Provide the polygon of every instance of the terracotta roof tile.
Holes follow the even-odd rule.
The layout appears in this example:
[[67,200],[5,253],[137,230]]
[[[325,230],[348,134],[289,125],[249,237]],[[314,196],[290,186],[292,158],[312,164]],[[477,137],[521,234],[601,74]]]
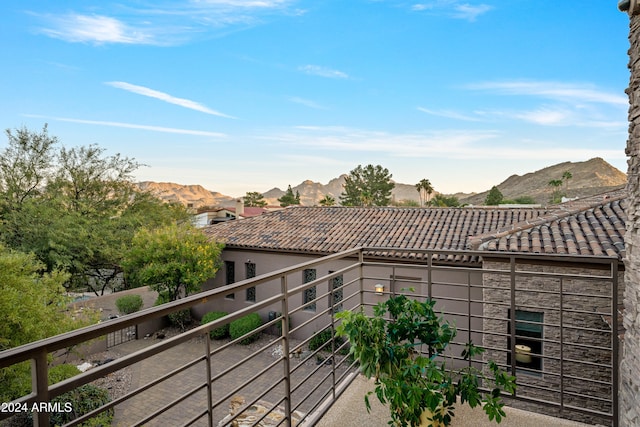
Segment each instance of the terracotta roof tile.
[[[375,208],[339,207],[292,207],[237,221],[230,221],[209,226],[203,230],[210,237],[223,241],[230,248],[241,248],[327,254],[358,247],[441,249],[476,249],[519,252],[623,256],[625,226],[624,191],[605,196],[601,195],[556,206],[550,209],[526,208],[438,208],[432,209],[383,207]],[[460,256],[451,256],[452,261]]]

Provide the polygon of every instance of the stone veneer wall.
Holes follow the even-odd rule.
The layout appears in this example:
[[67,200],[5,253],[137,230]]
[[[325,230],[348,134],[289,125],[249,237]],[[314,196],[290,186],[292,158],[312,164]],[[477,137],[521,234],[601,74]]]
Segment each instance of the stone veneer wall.
[[[516,310],[544,313],[543,322],[550,325],[543,327],[542,369],[545,374],[531,374],[520,371],[517,375],[518,395],[559,403],[561,362],[563,371],[564,404],[609,413],[611,412],[612,387],[611,383],[612,369],[594,364],[612,366],[612,353],[609,349],[613,332],[601,313],[611,313],[611,280],[590,280],[570,278],[562,278],[562,291],[563,295],[562,338],[560,326],[560,295],[543,292],[560,292],[560,278],[548,276],[518,275],[516,279]],[[484,273],[484,311],[483,330],[504,334],[509,333],[510,285],[510,276],[491,273]],[[492,360],[505,365],[508,360],[508,337],[503,335],[491,335],[485,334],[482,341],[485,348],[484,361]],[[600,276],[607,275],[607,271],[544,265],[518,264],[515,270],[543,273],[555,273],[577,275],[591,274]],[[606,423],[606,419],[567,410],[562,413],[547,405],[537,408],[533,405],[515,401],[508,404],[538,412],[542,410],[549,414],[591,423],[596,421]],[[509,264],[486,261],[483,268],[508,270]],[[620,296],[624,285],[623,273],[619,273],[619,290]],[[574,293],[589,294],[589,297],[570,295]],[[566,312],[579,309],[580,313]],[[560,339],[565,343],[561,350]]]
[[626,152],[628,158],[628,201],[625,242],[626,246],[626,252],[625,267],[627,272],[626,277],[624,300],[625,312],[623,320],[626,331],[620,375],[620,425],[629,427],[640,425],[640,349],[640,313],[639,309],[640,297],[640,15],[631,16],[629,38],[630,43],[629,56],[629,68],[631,72],[629,87],[627,91],[630,103],[629,112],[629,135]]

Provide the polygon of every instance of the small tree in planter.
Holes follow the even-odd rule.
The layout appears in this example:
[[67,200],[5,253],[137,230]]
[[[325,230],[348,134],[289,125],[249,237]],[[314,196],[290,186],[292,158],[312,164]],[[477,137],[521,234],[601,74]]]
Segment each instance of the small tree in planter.
[[[456,334],[456,329],[433,311],[435,300],[421,302],[399,294],[374,307],[374,316],[370,317],[361,312],[344,311],[336,315],[342,320],[336,331],[349,339],[353,356],[358,360],[362,374],[369,378],[375,378],[375,393],[381,402],[389,405],[391,418],[390,424],[398,426],[448,426],[454,415],[454,405],[457,399],[473,408],[481,404],[489,419],[499,423],[505,415],[500,392],[514,393],[515,389],[515,378],[502,371],[493,360],[488,363],[493,378],[488,378],[483,372],[471,366],[457,369],[447,366],[442,356]],[[468,343],[462,352],[463,359],[469,360],[485,350]],[[491,392],[483,393],[480,389],[480,381],[487,387],[491,383]],[[428,346],[428,355],[415,351],[422,346]],[[369,395],[365,396],[365,404],[370,410]],[[385,319],[387,313],[393,320]]]

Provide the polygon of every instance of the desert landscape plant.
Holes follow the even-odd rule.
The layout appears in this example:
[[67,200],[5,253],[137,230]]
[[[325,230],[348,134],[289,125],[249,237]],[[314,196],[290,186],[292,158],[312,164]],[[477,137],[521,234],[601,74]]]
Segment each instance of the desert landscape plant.
[[[222,339],[229,336],[229,330],[230,326],[228,323],[217,328],[212,329],[209,333],[211,339]],[[224,312],[220,312],[217,311],[213,312],[209,312],[204,315],[201,320],[201,324],[203,325],[205,324],[221,318],[229,314],[230,313]]]
[[[337,329],[338,333],[347,337],[351,346],[351,353],[359,363],[361,373],[366,377],[375,379],[375,393],[380,402],[389,406],[391,420],[389,424],[397,426],[446,426],[451,423],[457,399],[473,408],[481,405],[489,419],[499,423],[505,415],[501,398],[502,392],[513,393],[516,387],[515,378],[502,371],[493,360],[488,363],[489,376],[468,362],[460,369],[448,364],[446,351],[456,335],[456,328],[434,312],[435,300],[418,301],[399,294],[374,307],[374,313],[371,317],[362,312],[343,311],[336,316],[342,321]],[[462,352],[462,360],[470,361],[485,350],[467,342]],[[365,396],[365,405],[370,408],[369,397],[372,392]],[[481,392],[480,384],[490,389],[488,393]]]
[[119,312],[124,315],[133,313],[138,311],[142,308],[143,304],[143,298],[139,295],[126,295],[116,299],[116,306]]
[[[237,339],[245,335],[258,328],[262,325],[262,320],[258,313],[251,313],[232,322],[229,327],[229,332],[232,339]],[[249,344],[259,338],[259,333],[255,333],[244,338],[240,341],[240,344]]]

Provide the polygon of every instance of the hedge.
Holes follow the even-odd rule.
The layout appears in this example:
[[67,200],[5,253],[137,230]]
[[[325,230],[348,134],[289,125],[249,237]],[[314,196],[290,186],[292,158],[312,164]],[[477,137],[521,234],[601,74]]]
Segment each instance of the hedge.
[[[252,313],[248,315],[231,322],[229,329],[230,335],[232,339],[236,339],[256,329],[262,325],[262,320],[259,314],[256,313]],[[256,333],[248,336],[239,342],[242,344],[248,344],[258,339],[260,334]]]
[[133,313],[139,311],[143,305],[143,301],[141,295],[126,295],[116,299],[115,303],[120,313],[125,315]]
[[[215,328],[210,331],[210,335],[211,339],[222,339],[229,336],[229,331],[230,327],[229,323],[228,323],[217,328]],[[202,317],[201,322],[202,325],[213,321],[221,318],[229,314],[226,312],[208,312]]]

